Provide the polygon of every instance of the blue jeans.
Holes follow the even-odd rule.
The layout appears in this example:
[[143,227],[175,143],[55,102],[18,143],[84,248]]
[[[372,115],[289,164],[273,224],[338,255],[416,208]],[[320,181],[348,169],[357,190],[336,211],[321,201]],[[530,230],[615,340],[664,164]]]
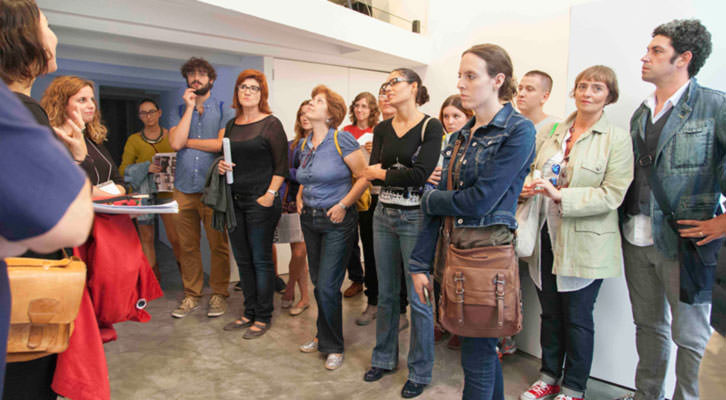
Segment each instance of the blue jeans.
[[357,227],[357,212],[354,206],[348,210],[346,215],[341,223],[332,223],[326,214],[327,210],[308,207],[304,207],[300,218],[307,251],[310,276],[314,287],[314,294],[318,308],[317,327],[318,348],[321,353],[343,353],[344,347],[342,325],[342,295],[340,291],[345,276],[346,266],[351,250],[352,238]]
[[244,316],[251,320],[266,323],[270,322],[273,310],[274,267],[272,259],[272,251],[274,231],[281,215],[281,200],[276,196],[272,207],[264,207],[256,202],[256,197],[239,196],[234,194],[234,207],[237,224],[236,228],[229,233],[231,245],[238,266],[244,297]]
[[415,245],[421,226],[423,215],[420,209],[406,210],[387,207],[379,202],[375,210],[373,221],[374,245],[379,291],[376,324],[376,345],[372,354],[372,366],[387,369],[395,369],[398,358],[398,347],[400,299],[399,295],[401,275],[399,269],[402,261],[408,290],[408,299],[411,306],[411,336],[408,356],[409,380],[416,383],[425,384],[431,383],[434,355],[433,328],[433,314],[431,306],[422,303],[414,290],[408,268],[409,259]]
[[584,288],[570,292],[558,292],[556,278],[552,273],[553,255],[547,225],[542,230],[541,239],[541,264],[542,290],[538,290],[538,296],[542,307],[540,340],[542,352],[541,380],[549,384],[555,384],[563,374],[562,391],[566,396],[583,397],[592,365],[594,346],[594,327],[593,310],[603,279],[597,279]]
[[501,365],[497,353],[498,338],[479,338],[461,337],[462,348],[461,349],[461,362],[465,377],[465,383],[463,395],[463,400],[504,400],[503,389],[503,378]]

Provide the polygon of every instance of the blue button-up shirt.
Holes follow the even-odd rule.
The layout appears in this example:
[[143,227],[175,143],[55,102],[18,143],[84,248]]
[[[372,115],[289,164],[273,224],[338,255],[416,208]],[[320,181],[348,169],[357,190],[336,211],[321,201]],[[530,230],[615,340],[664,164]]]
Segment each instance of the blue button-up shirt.
[[338,144],[340,148],[340,154],[336,147],[334,137],[335,131],[331,128],[326,136],[316,149],[313,149],[311,141],[312,135],[305,141],[299,155],[300,165],[297,170],[296,177],[298,181],[304,187],[302,196],[304,205],[309,207],[326,209],[336,204],[345,197],[352,187],[351,172],[343,158],[361,147],[351,134],[345,131],[338,132]]
[[[174,186],[178,190],[185,193],[201,193],[204,187],[206,175],[213,161],[219,154],[189,148],[185,148],[177,152]],[[227,122],[234,117],[234,110],[228,105],[211,96],[204,102],[204,112],[200,115],[196,108],[194,109],[188,135],[188,139],[217,139],[219,130],[225,128]],[[187,106],[183,104],[172,112],[170,126],[177,126]]]

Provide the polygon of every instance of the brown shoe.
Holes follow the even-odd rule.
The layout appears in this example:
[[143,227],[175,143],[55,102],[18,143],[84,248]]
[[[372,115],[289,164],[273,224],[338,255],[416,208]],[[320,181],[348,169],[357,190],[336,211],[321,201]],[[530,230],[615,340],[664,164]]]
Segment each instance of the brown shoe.
[[354,282],[345,290],[344,295],[344,297],[351,297],[355,296],[363,291],[363,284],[358,282]]
[[461,344],[459,336],[455,335],[452,335],[451,339],[448,341],[447,346],[449,349],[456,350],[460,350],[461,348]]
[[[243,336],[243,339],[248,339],[246,340],[254,339],[258,338],[264,335],[270,327],[271,323],[256,322],[247,330]],[[252,330],[251,327],[256,327],[258,330]]]

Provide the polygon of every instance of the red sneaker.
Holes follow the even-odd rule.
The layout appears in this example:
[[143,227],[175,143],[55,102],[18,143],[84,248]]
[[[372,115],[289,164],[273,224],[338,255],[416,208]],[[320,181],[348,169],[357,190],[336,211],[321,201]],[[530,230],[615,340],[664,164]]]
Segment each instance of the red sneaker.
[[560,385],[550,385],[546,383],[541,380],[539,380],[532,384],[529,389],[520,396],[520,400],[542,400],[549,399],[559,394],[560,390]]

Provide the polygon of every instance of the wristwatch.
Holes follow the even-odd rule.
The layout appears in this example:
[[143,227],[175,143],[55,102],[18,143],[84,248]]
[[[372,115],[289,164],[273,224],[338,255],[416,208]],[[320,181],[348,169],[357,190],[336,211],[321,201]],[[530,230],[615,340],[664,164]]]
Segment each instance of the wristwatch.
[[278,194],[278,192],[273,190],[267,190],[267,193],[269,193],[276,197]]
[[346,204],[342,203],[342,201],[338,202],[337,205],[338,205],[344,209],[345,210],[347,210],[348,207],[344,205]]

